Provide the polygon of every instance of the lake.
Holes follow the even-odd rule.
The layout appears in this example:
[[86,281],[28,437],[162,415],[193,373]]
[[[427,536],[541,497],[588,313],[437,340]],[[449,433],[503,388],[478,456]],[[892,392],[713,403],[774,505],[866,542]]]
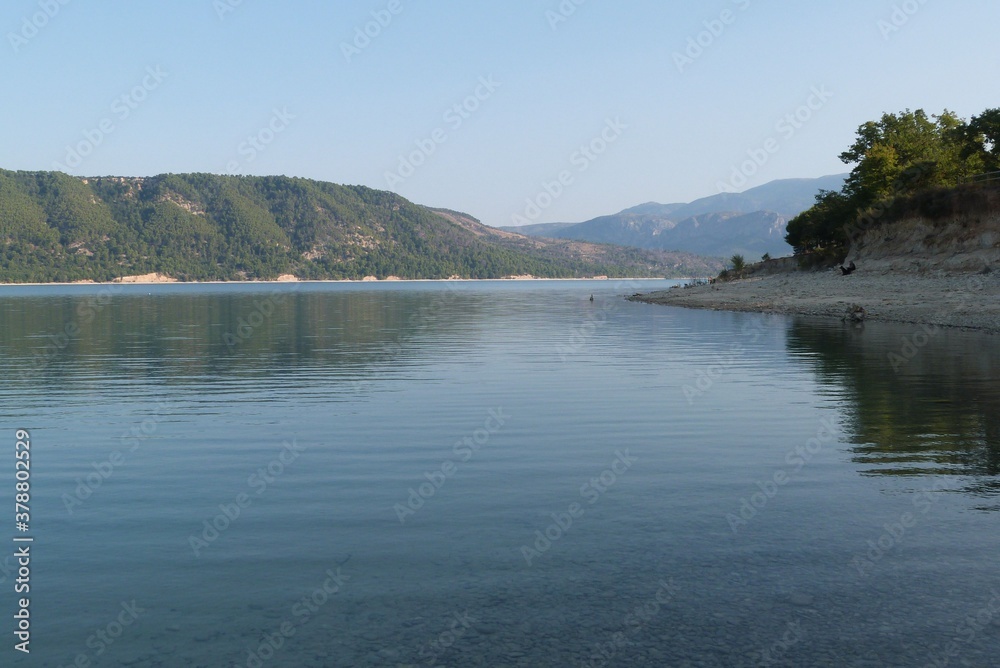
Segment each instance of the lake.
[[0,492],[10,536],[30,537],[30,656],[15,650],[17,560],[11,540],[0,568],[5,605],[4,666],[992,666],[1000,650],[1000,339],[977,332],[739,313],[696,311],[626,302],[623,295],[665,287],[665,280],[432,283],[0,287],[0,437],[11,454],[20,429],[31,435],[30,530],[14,529],[15,458],[8,456]]

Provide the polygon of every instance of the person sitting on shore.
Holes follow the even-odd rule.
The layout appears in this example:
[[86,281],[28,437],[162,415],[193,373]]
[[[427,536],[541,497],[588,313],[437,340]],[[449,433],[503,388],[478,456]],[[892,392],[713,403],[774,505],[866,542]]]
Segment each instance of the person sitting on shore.
[[843,276],[849,275],[855,271],[856,267],[854,261],[851,261],[848,267],[840,266],[841,271]]

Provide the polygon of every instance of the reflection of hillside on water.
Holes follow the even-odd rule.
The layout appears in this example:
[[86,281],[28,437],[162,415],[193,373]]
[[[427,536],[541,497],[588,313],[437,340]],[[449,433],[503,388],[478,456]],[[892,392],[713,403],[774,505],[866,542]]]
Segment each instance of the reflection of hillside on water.
[[267,376],[273,372],[323,368],[330,374],[369,375],[416,363],[419,356],[437,354],[420,343],[432,332],[446,327],[453,345],[473,345],[478,296],[456,296],[446,291],[405,293],[391,300],[376,292],[364,297],[350,293],[262,293],[230,294],[170,295],[150,299],[133,295],[118,295],[101,303],[88,296],[0,299],[0,362],[9,373],[7,382],[62,385],[66,378],[85,376],[125,379],[162,376],[173,384],[187,377]]

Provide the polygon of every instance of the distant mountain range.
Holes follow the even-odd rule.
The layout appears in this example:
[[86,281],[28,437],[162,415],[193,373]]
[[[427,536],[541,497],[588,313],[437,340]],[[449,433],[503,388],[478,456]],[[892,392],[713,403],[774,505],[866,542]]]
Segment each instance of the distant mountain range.
[[300,279],[423,278],[501,278],[506,276],[573,277],[605,276],[654,277],[704,276],[718,274],[723,262],[682,252],[603,245],[578,240],[531,238],[489,227],[467,214],[420,206],[390,192],[289,177],[241,177],[204,174],[169,174],[151,177],[73,177],[60,172],[0,171],[0,282],[107,281],[122,277],[158,273],[183,281],[272,279],[289,274]]
[[687,203],[662,204],[654,202],[645,203],[614,214],[579,223],[553,223],[499,228],[531,236],[567,239],[629,246],[646,249],[672,250],[719,257],[728,257],[736,253],[742,254],[749,260],[756,259],[767,253],[775,257],[790,254],[793,250],[784,240],[787,221],[813,205],[817,193],[821,190],[840,190],[847,175],[843,174],[811,179],[795,179],[777,180],[741,193],[722,193]]

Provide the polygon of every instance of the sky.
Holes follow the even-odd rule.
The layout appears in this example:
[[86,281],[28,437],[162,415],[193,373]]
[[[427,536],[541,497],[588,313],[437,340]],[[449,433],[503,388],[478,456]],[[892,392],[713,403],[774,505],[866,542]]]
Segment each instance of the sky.
[[59,170],[77,176],[135,176],[195,172],[295,176],[394,191],[417,203],[464,211],[491,225],[582,221],[649,201],[685,202],[725,190],[740,191],[777,179],[813,177],[850,171],[838,158],[862,123],[905,108],[955,112],[966,118],[998,105],[1000,3],[990,0],[689,1],[651,0],[373,0],[344,1],[186,0],[147,2],[60,0],[6,0],[0,7],[0,74],[2,82],[0,169]]

